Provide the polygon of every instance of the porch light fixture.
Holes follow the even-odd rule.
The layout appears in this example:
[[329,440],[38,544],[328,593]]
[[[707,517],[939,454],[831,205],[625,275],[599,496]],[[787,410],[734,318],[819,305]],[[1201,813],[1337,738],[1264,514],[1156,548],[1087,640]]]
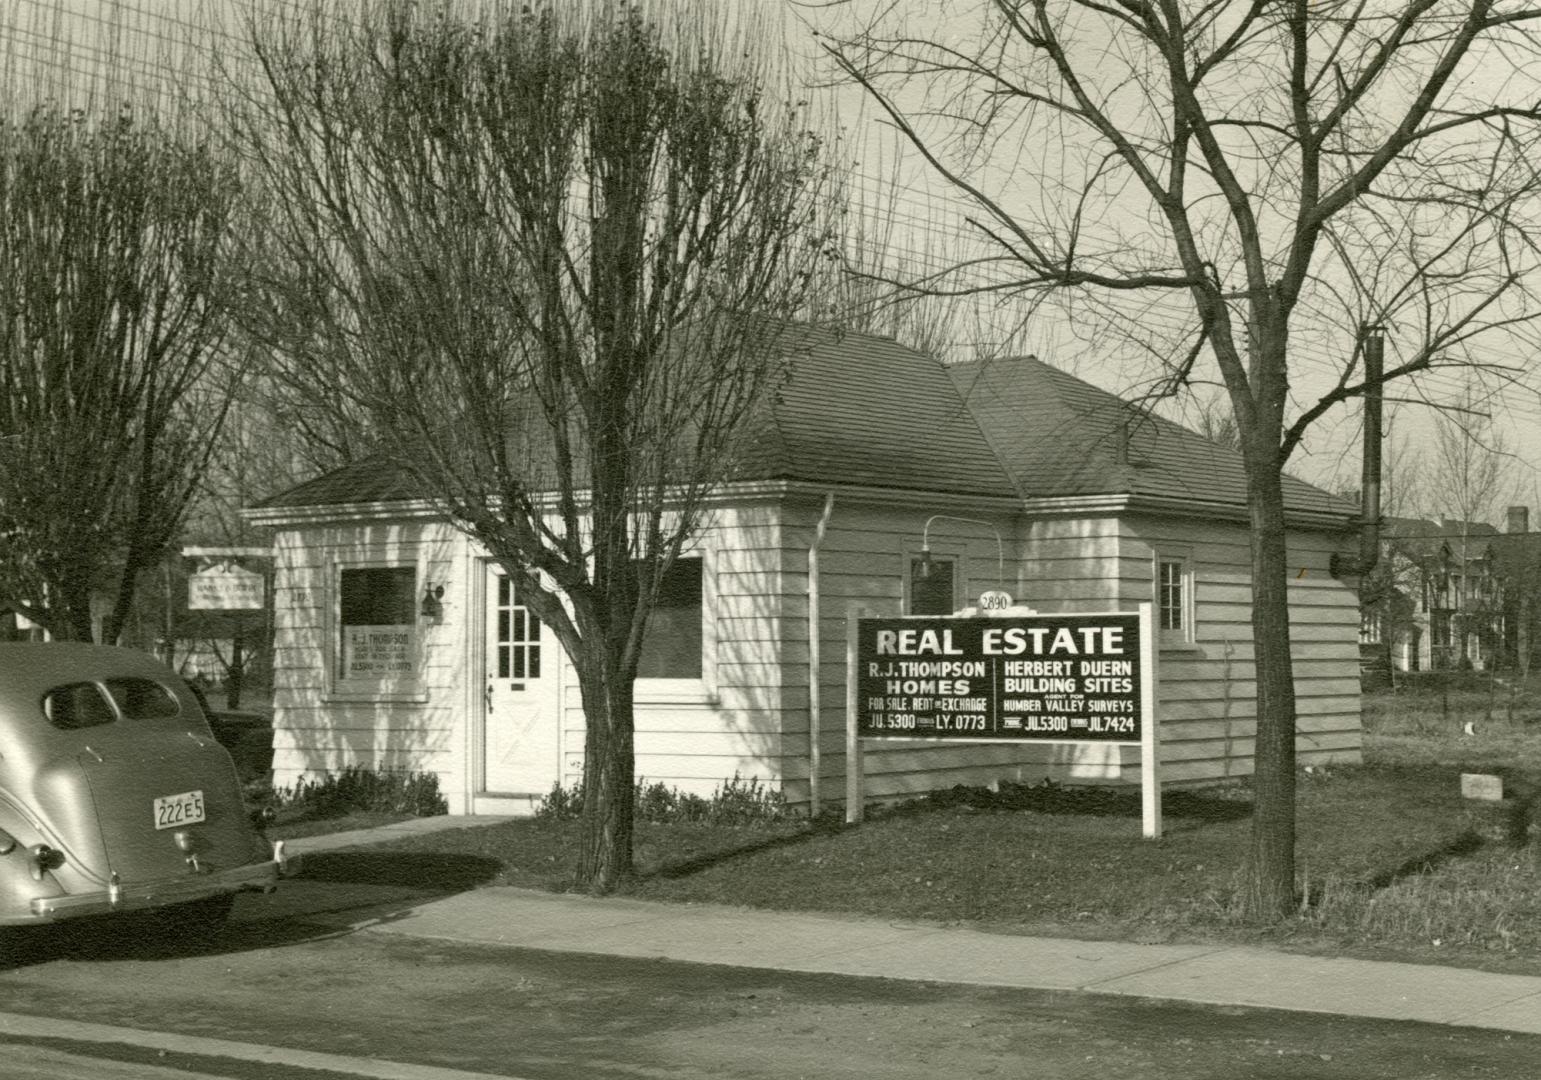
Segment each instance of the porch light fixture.
[[442,619],[443,613],[442,599],[445,589],[443,585],[436,585],[429,583],[426,588],[420,607],[420,612],[423,617],[436,622]]
[[998,567],[997,588],[1004,590],[1004,546],[1000,532],[991,524],[983,520],[946,514],[934,514],[924,522],[921,550],[921,577],[926,579],[930,575],[932,563],[929,545],[929,530],[932,523],[938,520],[947,520],[978,525],[988,529],[996,537],[998,552]]

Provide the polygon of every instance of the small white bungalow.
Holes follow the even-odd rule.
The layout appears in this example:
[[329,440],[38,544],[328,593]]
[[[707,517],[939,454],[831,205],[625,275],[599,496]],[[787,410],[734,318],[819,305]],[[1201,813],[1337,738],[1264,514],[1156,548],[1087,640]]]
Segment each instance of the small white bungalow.
[[[1250,613],[1248,528],[1240,456],[1032,358],[948,366],[885,338],[851,334],[821,338],[792,360],[791,377],[767,415],[752,466],[722,490],[712,519],[682,561],[651,627],[636,698],[638,775],[704,795],[735,774],[779,788],[794,805],[809,801],[810,762],[817,760],[826,802],[843,795],[845,619],[858,604],[874,615],[952,613],[997,586],[1044,613],[1121,610],[1152,600],[1158,610],[1162,779],[1198,783],[1251,773],[1255,691]],[[453,813],[525,812],[554,785],[580,778],[584,720],[576,680],[553,636],[531,617],[492,562],[386,462],[371,459],[273,496],[248,515],[276,532],[275,783],[355,765],[437,773]],[[1352,506],[1300,481],[1286,481],[1301,763],[1357,762],[1361,749],[1356,594],[1328,572],[1332,553],[1350,549]],[[867,794],[878,799],[991,780],[1139,783],[1137,749],[1105,745],[991,745],[906,741],[872,744],[866,754]],[[816,756],[808,733],[822,731]]]

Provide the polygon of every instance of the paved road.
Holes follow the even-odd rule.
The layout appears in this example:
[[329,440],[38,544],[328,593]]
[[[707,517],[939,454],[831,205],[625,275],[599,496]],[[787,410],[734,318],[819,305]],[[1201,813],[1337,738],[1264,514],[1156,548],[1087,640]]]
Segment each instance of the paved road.
[[0,1013],[0,1074],[8,1080],[248,1080],[456,1080],[514,1080],[507,1076],[243,1043],[11,1013]]

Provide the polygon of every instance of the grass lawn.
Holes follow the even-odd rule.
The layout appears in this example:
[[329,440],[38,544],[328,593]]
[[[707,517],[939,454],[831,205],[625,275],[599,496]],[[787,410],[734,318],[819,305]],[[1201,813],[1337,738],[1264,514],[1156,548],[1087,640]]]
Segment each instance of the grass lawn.
[[[1444,694],[1423,689],[1383,694],[1366,701],[1366,765],[1300,773],[1297,866],[1304,903],[1295,917],[1267,931],[1245,926],[1235,916],[1235,899],[1249,837],[1250,791],[1244,787],[1166,793],[1164,839],[1142,840],[1137,793],[1044,787],[950,792],[874,813],[858,828],[792,821],[749,827],[639,823],[635,846],[638,875],[623,891],[638,898],[856,913],[878,917],[968,923],[1005,932],[1151,941],[1238,941],[1333,953],[1541,973],[1541,858],[1528,795],[1541,789],[1541,708],[1494,709],[1485,689]],[[561,891],[573,882],[576,822],[525,819],[395,842],[388,848],[481,856],[502,865],[495,883]],[[1460,798],[1461,771],[1499,771],[1521,796],[1494,805]],[[1461,734],[1470,719],[1477,734]],[[1541,703],[1541,690],[1523,698]]]
[[267,826],[263,831],[266,837],[273,840],[325,835],[355,830],[376,828],[412,818],[411,814],[375,811],[355,811],[350,813],[326,817],[309,817],[298,815],[286,819],[281,815],[278,823]]

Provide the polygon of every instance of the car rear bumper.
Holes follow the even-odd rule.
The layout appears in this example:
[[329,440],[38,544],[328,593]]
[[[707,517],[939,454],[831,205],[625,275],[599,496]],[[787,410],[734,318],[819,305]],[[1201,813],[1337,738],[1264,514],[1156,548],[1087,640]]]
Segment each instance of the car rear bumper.
[[232,892],[275,889],[283,866],[279,860],[271,860],[230,869],[166,881],[125,884],[97,892],[35,898],[30,901],[31,918],[0,919],[0,923],[14,924],[48,922],[127,911],[152,909]]

